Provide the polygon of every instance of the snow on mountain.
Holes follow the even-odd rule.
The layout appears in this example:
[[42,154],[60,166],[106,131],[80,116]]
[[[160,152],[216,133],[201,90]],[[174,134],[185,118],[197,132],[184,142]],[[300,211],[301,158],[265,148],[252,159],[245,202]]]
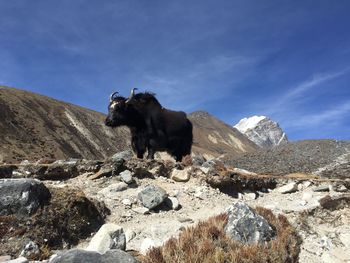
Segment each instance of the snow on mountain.
[[270,148],[282,144],[289,142],[285,133],[276,122],[273,121],[269,118],[265,116],[251,116],[253,117],[245,118],[241,119],[234,127],[244,134],[252,141],[259,146],[263,148]]

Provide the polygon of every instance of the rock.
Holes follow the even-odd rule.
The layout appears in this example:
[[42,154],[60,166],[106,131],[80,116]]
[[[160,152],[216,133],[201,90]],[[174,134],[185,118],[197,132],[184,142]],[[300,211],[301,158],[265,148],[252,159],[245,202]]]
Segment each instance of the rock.
[[32,258],[40,255],[40,250],[38,245],[32,241],[29,241],[25,246],[23,250],[21,251],[20,256],[28,258]]
[[165,190],[155,185],[149,185],[138,194],[138,198],[141,202],[143,206],[149,209],[152,209],[156,207],[162,203],[167,196],[167,194]]
[[257,214],[248,206],[244,202],[239,202],[227,208],[228,218],[228,222],[225,228],[225,231],[228,236],[237,241],[245,243],[263,243],[270,240],[274,238],[276,234],[275,232],[264,218]]
[[190,171],[191,167],[188,167],[182,170],[174,169],[173,170],[171,173],[171,179],[177,182],[185,182],[189,181],[190,177]]
[[153,247],[157,246],[156,245],[155,241],[149,238],[146,238],[142,243],[140,249],[140,253],[144,255],[146,255],[147,251]]
[[231,170],[234,170],[232,171],[241,175],[257,175],[257,173],[251,172],[247,170],[238,168],[234,168]]
[[111,185],[99,191],[99,193],[100,193],[106,196],[113,195],[115,193],[120,192],[126,190],[128,186],[127,184],[123,182],[119,182]]
[[288,184],[281,187],[276,188],[276,191],[283,194],[296,192],[298,189],[298,187],[296,183],[294,182],[292,182]]
[[[79,175],[77,168],[77,166],[78,160],[73,159],[75,160],[61,161],[57,161],[48,166],[44,173],[38,172],[35,173],[35,178],[37,178],[41,180],[67,180],[67,179],[75,177]],[[36,165],[39,166],[40,168],[40,165]]]
[[29,263],[28,259],[24,257],[19,257],[19,258],[7,261],[5,262],[8,263]]
[[126,230],[125,232],[126,242],[127,243],[129,242],[136,237],[136,233],[134,231],[130,230]]
[[125,151],[119,152],[113,155],[111,158],[113,161],[118,161],[122,160],[129,161],[131,158],[132,160],[133,154],[132,150],[127,150]]
[[137,212],[135,213],[146,215],[144,214],[149,214],[150,212],[150,210],[148,208],[144,207],[135,207],[137,208],[132,208],[132,211]]
[[339,238],[342,243],[343,243],[346,248],[350,249],[350,232],[346,233],[343,233],[339,234]]
[[7,215],[15,214],[25,216],[35,213],[38,208],[48,202],[51,196],[49,191],[44,184],[37,180],[33,179],[0,179],[0,216]]
[[334,190],[338,192],[346,192],[349,190],[343,185],[337,185]]
[[96,251],[102,254],[106,252],[111,249],[118,249],[125,250],[126,246],[126,239],[123,228],[118,225],[110,223],[106,224],[104,224],[98,231],[91,240],[88,247],[85,249],[91,251]]
[[0,178],[11,178],[13,173],[17,168],[17,166],[13,165],[0,165]]
[[313,191],[316,192],[327,192],[331,189],[329,189],[329,185],[323,185],[313,188]]
[[124,171],[119,174],[121,177],[122,181],[128,184],[131,184],[133,181],[132,175],[131,171],[127,170]]
[[257,199],[258,195],[256,193],[249,190],[243,190],[243,199],[246,200],[253,200]]
[[177,210],[181,207],[180,206],[178,199],[174,197],[166,197],[164,201],[165,205],[173,210]]
[[81,250],[77,249],[73,249],[75,250],[70,250],[54,258],[50,263],[114,263],[118,262],[123,263],[137,263],[137,261],[129,254],[124,251],[115,249],[116,250],[110,250],[103,254],[97,253],[99,252]]

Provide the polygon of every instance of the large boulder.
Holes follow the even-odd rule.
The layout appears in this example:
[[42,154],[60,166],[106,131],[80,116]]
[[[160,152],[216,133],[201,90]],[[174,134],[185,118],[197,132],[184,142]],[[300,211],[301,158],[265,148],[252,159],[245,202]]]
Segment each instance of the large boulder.
[[263,243],[272,239],[276,236],[275,232],[266,220],[261,216],[256,213],[247,205],[243,202],[239,202],[227,208],[228,218],[228,222],[225,228],[225,231],[228,236],[237,241],[250,244],[255,243]]
[[149,185],[138,194],[138,198],[141,202],[143,206],[149,209],[152,209],[156,207],[162,203],[168,195],[164,189],[155,185]]
[[129,254],[121,250],[108,250],[105,254],[101,254],[97,252],[89,251],[74,249],[75,250],[70,250],[62,254],[55,257],[50,263],[137,263],[137,261]]
[[51,196],[49,191],[44,184],[37,180],[33,179],[0,179],[0,216],[16,214],[16,215],[27,216],[35,213],[38,208],[44,204],[49,200]]

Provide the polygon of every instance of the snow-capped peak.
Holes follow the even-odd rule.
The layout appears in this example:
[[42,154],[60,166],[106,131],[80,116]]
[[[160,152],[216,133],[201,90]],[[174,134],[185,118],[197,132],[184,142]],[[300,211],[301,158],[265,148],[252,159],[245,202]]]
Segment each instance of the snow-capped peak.
[[244,118],[237,123],[234,127],[249,138],[252,141],[259,146],[263,148],[270,148],[282,144],[287,143],[288,139],[286,135],[283,130],[279,127],[278,123],[275,122],[265,116],[253,116],[248,118]]
[[268,117],[264,116],[251,116],[253,117],[245,118],[241,119],[238,124],[237,123],[234,127],[240,131],[240,132],[244,133],[250,129],[252,129],[256,127],[259,122]]

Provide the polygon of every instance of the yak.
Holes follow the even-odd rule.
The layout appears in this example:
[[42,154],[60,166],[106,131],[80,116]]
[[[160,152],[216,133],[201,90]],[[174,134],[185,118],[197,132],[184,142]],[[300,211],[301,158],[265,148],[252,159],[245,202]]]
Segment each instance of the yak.
[[113,98],[112,95],[109,107],[109,113],[106,120],[106,125],[113,126],[125,125],[130,128],[132,136],[132,147],[140,159],[147,148],[148,152],[147,159],[154,159],[154,155],[156,151],[165,151],[174,157],[176,161],[181,161],[183,157],[191,153],[191,149],[193,141],[192,123],[188,120],[184,112],[170,110],[163,108],[156,98],[154,94],[148,92],[135,94],[135,89],[133,89],[129,98],[126,100],[122,97]]

